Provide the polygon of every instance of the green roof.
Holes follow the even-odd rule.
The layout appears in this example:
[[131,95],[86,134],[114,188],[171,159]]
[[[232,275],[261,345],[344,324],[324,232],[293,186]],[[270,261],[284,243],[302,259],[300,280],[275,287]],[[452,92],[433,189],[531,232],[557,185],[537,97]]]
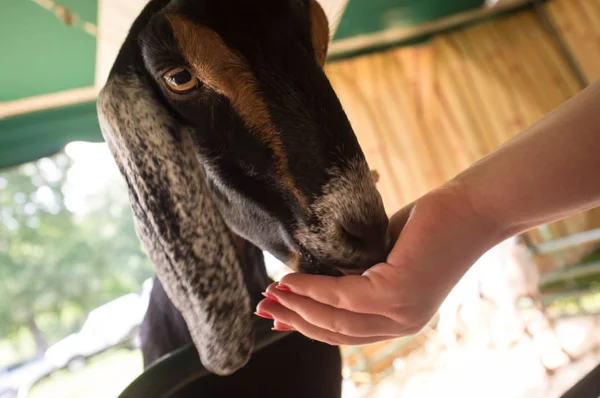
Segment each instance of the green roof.
[[[97,42],[93,30],[98,18],[98,0],[61,0],[60,4],[77,16],[72,26],[66,25],[57,15],[56,9],[49,10],[42,7],[48,0],[6,0],[3,11],[0,15],[0,47],[4,50],[0,67],[0,99],[3,103],[35,96],[95,86]],[[8,167],[52,154],[71,141],[102,141],[96,116],[94,102],[80,104],[0,119],[0,168]],[[350,0],[345,10],[334,38],[334,44],[357,37],[402,27],[414,26],[463,11],[481,7],[484,0]]]

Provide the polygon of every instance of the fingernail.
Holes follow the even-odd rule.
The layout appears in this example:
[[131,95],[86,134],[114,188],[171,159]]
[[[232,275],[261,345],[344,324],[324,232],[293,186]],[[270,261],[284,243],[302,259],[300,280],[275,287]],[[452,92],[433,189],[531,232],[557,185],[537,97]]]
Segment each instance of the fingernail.
[[274,287],[277,289],[286,292],[291,292],[291,290],[288,286],[279,283]]
[[277,303],[279,303],[279,300],[273,295],[267,292],[263,292],[262,295],[268,299]]
[[283,324],[279,324],[279,326],[275,327],[274,327],[270,330],[282,332],[290,331],[294,331],[295,330],[291,327],[287,325]]
[[261,312],[258,311],[254,313],[254,314],[262,318],[272,320],[274,319],[272,315],[268,314],[269,313]]

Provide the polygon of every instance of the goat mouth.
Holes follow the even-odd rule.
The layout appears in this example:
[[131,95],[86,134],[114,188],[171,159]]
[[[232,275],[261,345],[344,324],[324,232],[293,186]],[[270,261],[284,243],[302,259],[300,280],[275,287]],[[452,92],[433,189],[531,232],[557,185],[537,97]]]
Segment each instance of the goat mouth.
[[309,274],[331,276],[337,277],[362,274],[371,267],[379,263],[385,262],[393,246],[393,241],[386,239],[385,249],[380,256],[371,257],[365,260],[368,264],[363,261],[359,263],[355,264],[345,261],[341,261],[333,259],[321,259],[304,246],[301,242],[295,241],[297,253],[295,267],[298,272]]
[[298,250],[300,257],[297,267],[297,271],[308,274],[338,277],[349,275],[359,275],[367,269],[365,268],[361,268],[349,266],[349,265],[335,260],[321,261],[303,245],[297,242]]

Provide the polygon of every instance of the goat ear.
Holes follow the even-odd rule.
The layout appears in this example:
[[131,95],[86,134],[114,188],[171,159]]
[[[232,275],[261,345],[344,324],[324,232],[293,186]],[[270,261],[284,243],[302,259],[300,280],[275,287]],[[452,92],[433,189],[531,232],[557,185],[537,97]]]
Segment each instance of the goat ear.
[[253,344],[250,299],[245,286],[240,264],[231,235],[208,192],[202,169],[188,133],[160,104],[147,78],[131,73],[124,75],[113,75],[101,93],[97,104],[102,133],[127,183],[137,232],[168,296],[184,317],[203,365],[211,372],[221,375],[231,374],[246,364],[250,357]]
[[321,66],[324,66],[326,61],[330,38],[329,23],[326,15],[323,9],[317,0],[311,0],[309,8],[311,23],[311,38],[316,57]]

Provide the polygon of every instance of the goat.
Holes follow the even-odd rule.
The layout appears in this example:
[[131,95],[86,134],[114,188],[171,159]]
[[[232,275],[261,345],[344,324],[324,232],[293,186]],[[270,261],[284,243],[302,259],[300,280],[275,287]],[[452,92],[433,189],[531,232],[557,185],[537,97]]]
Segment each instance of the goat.
[[316,0],[151,0],[133,24],[98,99],[98,112],[102,133],[127,184],[137,233],[156,271],[157,278],[142,329],[142,348],[145,366],[182,345],[193,343],[205,368],[219,377],[206,378],[193,390],[204,396],[285,397],[335,397],[341,394],[341,361],[339,348],[308,340],[295,333],[253,355],[252,313],[269,281],[261,252],[268,251],[295,271],[336,276],[359,273],[386,257],[388,246],[387,233],[388,219],[365,157],[342,107],[323,70],[329,42],[329,29],[326,15]]

